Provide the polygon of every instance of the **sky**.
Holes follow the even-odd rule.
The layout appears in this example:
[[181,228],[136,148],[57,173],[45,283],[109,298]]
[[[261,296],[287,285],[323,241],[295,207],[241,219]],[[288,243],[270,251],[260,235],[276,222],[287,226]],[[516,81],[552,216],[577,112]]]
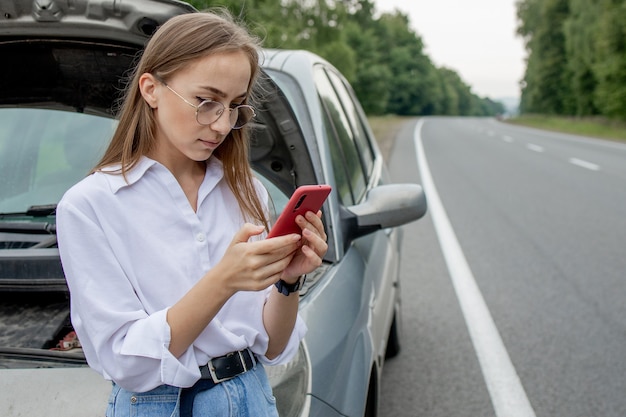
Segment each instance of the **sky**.
[[457,72],[474,94],[495,99],[514,97],[519,99],[520,93],[519,83],[524,74],[526,53],[524,49],[522,38],[516,35],[517,24],[515,6],[515,0],[374,0],[377,12],[390,12],[397,9],[408,15],[411,27],[422,39],[425,45],[425,52],[436,66],[449,68]]

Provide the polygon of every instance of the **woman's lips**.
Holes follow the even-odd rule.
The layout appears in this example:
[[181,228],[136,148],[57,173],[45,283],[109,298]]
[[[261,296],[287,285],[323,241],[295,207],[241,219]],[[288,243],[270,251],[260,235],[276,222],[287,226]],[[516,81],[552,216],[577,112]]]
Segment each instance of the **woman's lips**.
[[208,148],[214,149],[215,148],[222,142],[218,141],[210,141],[199,139],[198,139],[202,144],[204,146]]

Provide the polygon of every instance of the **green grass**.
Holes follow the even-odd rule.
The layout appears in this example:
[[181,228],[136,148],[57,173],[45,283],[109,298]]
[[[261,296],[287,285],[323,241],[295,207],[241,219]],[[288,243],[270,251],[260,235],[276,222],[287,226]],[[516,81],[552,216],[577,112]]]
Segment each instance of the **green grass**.
[[614,140],[626,142],[626,122],[610,120],[602,118],[585,118],[565,117],[534,115],[525,115],[505,120],[509,123],[542,129],[561,132]]
[[391,115],[387,115],[383,116],[368,116],[368,121],[373,132],[377,140],[380,149],[385,159],[388,159],[389,154],[393,145],[395,137],[406,122],[410,121],[410,117],[406,117]]
[[374,134],[379,140],[384,140],[393,139],[405,122],[409,120],[410,118],[392,115],[386,115],[382,116],[368,116],[368,120],[371,128]]

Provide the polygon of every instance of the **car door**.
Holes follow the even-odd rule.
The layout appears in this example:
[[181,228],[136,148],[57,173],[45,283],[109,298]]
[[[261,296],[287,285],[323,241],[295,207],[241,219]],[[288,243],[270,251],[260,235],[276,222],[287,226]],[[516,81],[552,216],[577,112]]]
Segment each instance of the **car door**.
[[[362,202],[368,190],[383,182],[384,177],[382,157],[368,132],[360,107],[347,83],[333,68],[320,65],[315,70],[315,81],[324,112],[324,120],[335,179],[335,185],[341,205],[348,207]],[[353,357],[368,356],[366,363],[370,366],[375,366],[379,370],[385,355],[386,344],[398,297],[397,282],[399,259],[398,246],[399,232],[395,229],[378,231],[344,244],[344,255],[338,267],[339,279],[344,279],[344,275],[361,284],[353,290],[360,290],[363,300],[362,310],[355,319],[355,326],[365,326],[357,330],[370,345],[363,347],[364,353],[355,352]],[[362,369],[362,384],[370,380],[373,369]],[[358,322],[366,316],[365,322]],[[361,275],[353,278],[356,273]],[[356,344],[355,349],[361,348]]]
[[[340,166],[346,168],[353,192],[352,203],[357,204],[363,200],[366,190],[381,184],[384,176],[382,158],[367,127],[367,123],[350,87],[338,73],[327,67],[323,71],[331,84],[327,84],[320,73],[318,84],[320,91],[332,87],[332,92],[328,90],[327,106],[334,92],[341,107],[336,116],[331,115],[339,144],[340,154],[347,155],[352,154],[351,161],[338,159],[334,163],[336,173]],[[367,270],[373,285],[371,305],[373,322],[372,331],[378,355],[383,355],[393,312],[393,303],[396,297],[399,258],[398,253],[398,233],[397,228],[378,232],[354,242],[354,246],[358,248],[368,266]]]

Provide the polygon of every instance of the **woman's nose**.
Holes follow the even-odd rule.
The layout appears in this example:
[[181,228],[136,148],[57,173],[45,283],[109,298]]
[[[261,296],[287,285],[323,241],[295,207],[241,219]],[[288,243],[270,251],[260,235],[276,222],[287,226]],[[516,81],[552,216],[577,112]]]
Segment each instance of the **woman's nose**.
[[230,118],[231,110],[227,108],[220,116],[217,120],[210,124],[211,129],[215,131],[224,135],[228,134],[232,128],[231,125]]

